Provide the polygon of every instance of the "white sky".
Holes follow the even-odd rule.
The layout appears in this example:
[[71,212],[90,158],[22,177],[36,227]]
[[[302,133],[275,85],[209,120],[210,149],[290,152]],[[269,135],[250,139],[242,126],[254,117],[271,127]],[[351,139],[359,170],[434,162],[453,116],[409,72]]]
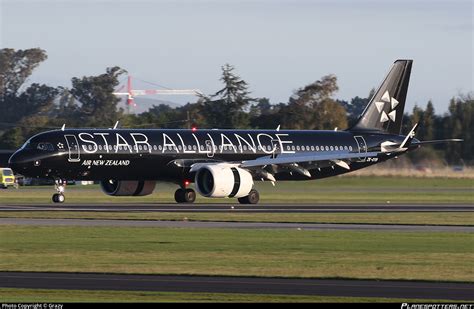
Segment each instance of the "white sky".
[[[269,97],[272,103],[286,102],[294,90],[331,73],[337,74],[340,90],[335,97],[346,100],[356,96],[366,96],[371,88],[378,86],[394,60],[404,58],[415,59],[406,108],[411,110],[415,103],[422,106],[431,98],[438,113],[446,112],[451,96],[473,91],[474,51],[473,2],[456,0],[436,1],[423,0],[381,1],[302,1],[154,1],[30,0],[0,0],[0,47],[20,49],[39,47],[47,51],[49,59],[37,69],[30,81],[70,87],[70,77],[103,73],[106,67],[117,65],[125,69],[138,78],[174,88],[200,88],[205,94],[220,90],[220,67],[227,62],[237,67],[237,73],[248,82],[255,97]],[[171,100],[193,100],[189,97]]]

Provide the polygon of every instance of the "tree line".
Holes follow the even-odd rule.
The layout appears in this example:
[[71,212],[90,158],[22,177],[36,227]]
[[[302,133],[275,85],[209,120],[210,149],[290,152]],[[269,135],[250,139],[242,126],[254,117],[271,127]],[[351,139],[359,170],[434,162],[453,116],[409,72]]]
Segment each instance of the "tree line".
[[[348,101],[333,99],[338,88],[336,75],[328,75],[294,91],[288,101],[274,104],[267,98],[252,97],[248,84],[235,72],[235,68],[227,63],[222,68],[222,88],[212,94],[200,95],[196,101],[174,108],[163,104],[155,105],[145,112],[138,114],[131,114],[119,107],[120,99],[112,93],[119,84],[119,78],[127,72],[118,66],[109,68],[102,74],[94,76],[72,77],[70,88],[56,87],[35,83],[28,83],[28,79],[36,68],[48,58],[46,52],[38,48],[19,50],[5,48],[0,50],[0,149],[16,149],[33,135],[44,130],[60,128],[64,122],[69,127],[112,127],[116,121],[120,121],[121,127],[148,128],[188,128],[195,126],[202,128],[239,128],[274,129],[278,127],[289,129],[342,130],[354,125],[375,90],[371,90],[365,98],[355,97]],[[432,102],[428,101],[425,107],[415,106],[411,112],[405,112],[402,133],[407,133],[416,122],[421,123],[417,138],[423,140],[454,138],[463,138],[464,142],[427,147],[411,156],[413,160],[425,159],[443,161],[450,164],[474,164],[474,140],[473,135],[474,95],[470,93],[453,97],[449,103],[448,112],[442,115],[436,114]]]

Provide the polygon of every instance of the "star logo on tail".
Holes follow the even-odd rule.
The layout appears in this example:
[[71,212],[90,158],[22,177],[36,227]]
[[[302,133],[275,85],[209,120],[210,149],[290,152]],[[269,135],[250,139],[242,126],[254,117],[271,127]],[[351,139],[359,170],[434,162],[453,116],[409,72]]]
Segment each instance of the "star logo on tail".
[[[388,91],[388,89],[382,96],[380,101],[375,102],[376,107],[380,114],[381,111],[380,123],[381,122],[383,123],[389,121],[395,122],[396,118],[396,112],[395,108],[399,103],[395,98],[391,97]],[[390,109],[391,111],[387,114],[384,110],[384,108],[387,103],[389,103],[391,108]]]

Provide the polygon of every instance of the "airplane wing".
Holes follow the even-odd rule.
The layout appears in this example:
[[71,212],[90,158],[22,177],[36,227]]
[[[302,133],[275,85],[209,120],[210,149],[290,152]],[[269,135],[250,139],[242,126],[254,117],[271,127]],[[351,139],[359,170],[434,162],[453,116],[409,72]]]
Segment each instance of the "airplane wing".
[[377,157],[378,152],[356,153],[338,152],[326,153],[322,153],[313,152],[309,153],[294,155],[280,155],[274,158],[269,156],[258,158],[254,160],[244,161],[240,164],[240,167],[245,168],[249,168],[258,167],[266,165],[277,165],[297,163],[303,163],[327,161],[338,161],[354,159],[372,157]]
[[[273,175],[283,170],[300,174],[310,178],[311,176],[309,169],[321,168],[336,165],[349,170],[350,166],[351,160],[355,159],[357,160],[372,157],[377,157],[380,153],[376,152],[360,153],[334,152],[326,153],[311,152],[302,154],[282,154],[275,156],[270,155],[251,160],[239,162],[226,162],[227,164],[251,171],[260,178],[265,178],[273,182],[276,181]],[[204,166],[211,164],[218,164],[223,162],[197,162],[191,165],[190,172],[195,172]]]

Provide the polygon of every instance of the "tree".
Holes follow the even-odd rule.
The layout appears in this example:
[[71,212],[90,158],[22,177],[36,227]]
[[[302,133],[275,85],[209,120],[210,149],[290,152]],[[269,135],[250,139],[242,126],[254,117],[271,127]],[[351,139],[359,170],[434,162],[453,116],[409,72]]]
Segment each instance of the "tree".
[[373,96],[375,92],[375,89],[371,89],[367,98],[362,98],[357,96],[351,99],[350,102],[345,101],[341,100],[336,101],[340,104],[345,108],[347,112],[348,122],[348,126],[350,127],[354,126],[368,104],[370,100]]
[[0,121],[13,123],[31,115],[49,112],[53,105],[57,92],[55,88],[35,83],[31,85],[22,92],[20,89],[38,65],[47,58],[45,51],[38,48],[23,50],[6,49],[0,49],[0,111]]
[[207,120],[207,125],[215,127],[232,128],[243,128],[249,125],[249,116],[246,110],[251,102],[257,101],[255,99],[250,97],[250,93],[248,90],[248,84],[234,72],[234,67],[226,63],[222,68],[222,76],[220,80],[224,83],[224,87],[211,96],[202,96],[199,102],[202,112],[205,113]]
[[96,127],[113,125],[123,115],[123,110],[118,110],[117,105],[120,100],[113,93],[115,88],[119,83],[118,79],[120,75],[127,72],[119,67],[107,68],[106,73],[96,76],[91,76],[79,78],[76,77],[72,78],[72,88],[70,92],[81,104],[79,111],[79,118],[83,126],[92,126]]
[[427,102],[427,106],[424,112],[423,113],[423,118],[422,125],[424,133],[424,139],[427,140],[431,140],[434,138],[435,130],[434,123],[435,125],[436,117],[434,107],[431,100]]
[[451,143],[446,146],[446,160],[451,163],[457,164],[462,163],[461,159],[466,163],[474,161],[474,136],[472,129],[474,126],[474,93],[470,93],[466,95],[461,95],[456,98],[452,98],[449,107],[449,113],[445,118],[445,132],[450,135],[443,138],[461,138],[465,141],[461,143]]
[[47,58],[46,52],[44,50],[37,48],[22,50],[16,50],[8,48],[0,49],[0,97],[5,97],[16,96],[20,88],[31,74],[36,67]]
[[282,121],[282,115],[281,111],[286,107],[286,103],[274,104],[276,105],[271,104],[268,98],[260,98],[257,104],[252,105],[250,112],[250,125],[252,128],[265,129],[274,129],[281,125]]
[[298,129],[324,129],[347,128],[347,118],[346,111],[343,106],[331,98],[338,89],[337,83],[337,79],[335,75],[328,75],[319,80],[312,83],[302,88],[298,89],[290,99],[287,107],[282,110],[284,127]]

